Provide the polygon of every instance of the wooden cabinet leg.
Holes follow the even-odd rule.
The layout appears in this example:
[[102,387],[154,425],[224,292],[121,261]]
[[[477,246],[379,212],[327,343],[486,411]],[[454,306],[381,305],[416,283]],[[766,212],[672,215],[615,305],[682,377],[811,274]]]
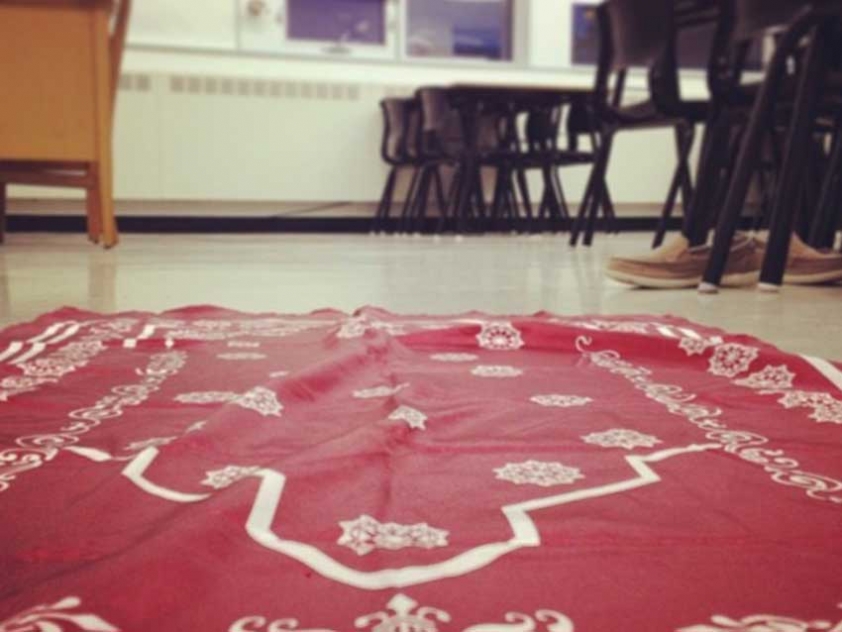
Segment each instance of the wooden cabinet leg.
[[7,203],[7,184],[4,182],[0,182],[0,244],[4,243],[5,239],[6,227]]
[[100,163],[98,177],[96,194],[99,200],[101,237],[101,243],[106,248],[111,248],[119,243],[119,238],[116,221],[113,196],[113,175],[111,167],[111,155],[106,155]]
[[88,238],[93,243],[99,243],[102,234],[101,221],[102,213],[101,204],[101,200],[99,192],[99,180],[98,176],[94,176],[94,182],[90,187],[86,189],[86,201],[87,223]]

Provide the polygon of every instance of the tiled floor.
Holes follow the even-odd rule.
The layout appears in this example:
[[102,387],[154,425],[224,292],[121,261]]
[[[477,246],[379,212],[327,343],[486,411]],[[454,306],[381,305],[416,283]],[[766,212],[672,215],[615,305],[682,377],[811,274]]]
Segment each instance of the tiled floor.
[[740,333],[750,333],[792,351],[842,360],[842,286],[815,288],[787,288],[779,295],[761,294],[754,289],[728,290],[716,296],[700,296],[693,290],[664,292],[632,290],[603,278],[600,267],[609,255],[646,250],[649,235],[600,236],[594,248],[569,249],[563,237],[475,237],[467,239],[320,235],[316,236],[234,236],[126,235],[120,248],[106,252],[90,245],[79,235],[12,234],[0,249],[0,325],[26,320],[66,304],[106,312],[138,309],[158,311],[185,305],[212,304],[249,311],[302,312],[328,307],[351,311],[363,305],[375,305],[400,313],[449,313],[478,310],[494,313],[531,313],[543,310],[564,314],[673,314]]

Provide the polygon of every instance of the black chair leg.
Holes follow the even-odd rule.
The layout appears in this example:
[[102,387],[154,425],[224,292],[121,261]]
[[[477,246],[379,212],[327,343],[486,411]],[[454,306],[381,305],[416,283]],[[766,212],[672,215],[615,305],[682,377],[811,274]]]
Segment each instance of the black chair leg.
[[387,178],[375,216],[372,226],[372,232],[378,232],[383,231],[390,217],[390,213],[392,205],[392,200],[398,171],[397,167],[392,167]]
[[741,145],[739,153],[723,207],[719,215],[713,247],[700,289],[707,292],[714,291],[718,288],[724,273],[733,238],[742,213],[752,177],[760,156],[765,131],[773,119],[776,98],[780,91],[780,85],[786,73],[789,53],[804,34],[803,29],[791,27],[779,42],[756,99]]
[[448,199],[445,193],[443,181],[439,165],[433,166],[433,174],[437,207],[440,215],[446,212],[447,202]]
[[455,222],[458,211],[459,198],[461,189],[461,184],[462,172],[458,164],[453,172],[445,205],[441,211],[438,224],[436,230],[437,234],[442,234],[446,228],[449,219]]
[[399,232],[405,232],[415,201],[422,170],[419,168],[415,168],[413,173],[409,188],[407,192],[403,207],[399,224]]
[[815,248],[832,248],[835,244],[835,235],[840,213],[839,200],[842,193],[842,116],[837,121],[835,135],[818,205],[817,212],[811,227],[808,243]]
[[525,212],[531,226],[531,220],[533,216],[533,209],[529,187],[525,169],[519,166],[515,171],[518,187]]
[[675,132],[676,136],[678,159],[678,165],[673,177],[652,244],[653,249],[662,245],[668,230],[670,221],[680,192],[686,213],[692,204],[692,191],[688,191],[688,160],[694,138],[694,134],[676,128]]
[[415,203],[411,214],[410,221],[407,226],[407,232],[414,233],[422,233],[426,219],[426,213],[429,202],[430,193],[433,177],[433,168],[430,166],[423,166]]
[[795,219],[794,207],[805,175],[805,168],[812,144],[812,129],[820,96],[824,68],[826,26],[819,26],[813,30],[812,42],[809,46],[798,83],[798,90],[788,136],[787,149],[782,168],[780,183],[773,208],[768,242],[760,279],[762,285],[770,288],[780,286],[784,276]]
[[596,221],[600,210],[604,204],[604,194],[607,189],[606,180],[607,172],[613,141],[613,136],[608,136],[605,142],[604,151],[600,152],[600,156],[594,170],[597,178],[593,196],[591,202],[591,208],[588,214],[586,227],[583,242],[587,246],[592,246],[596,225]]

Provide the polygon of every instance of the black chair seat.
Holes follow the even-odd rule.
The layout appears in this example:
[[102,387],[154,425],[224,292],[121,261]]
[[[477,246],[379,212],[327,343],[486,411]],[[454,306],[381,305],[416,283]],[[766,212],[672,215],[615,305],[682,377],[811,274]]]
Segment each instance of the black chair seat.
[[612,110],[611,115],[613,119],[611,123],[625,129],[637,129],[657,127],[672,127],[681,123],[706,121],[711,104],[707,101],[681,101],[681,113],[673,117],[665,116],[658,108],[652,99]]

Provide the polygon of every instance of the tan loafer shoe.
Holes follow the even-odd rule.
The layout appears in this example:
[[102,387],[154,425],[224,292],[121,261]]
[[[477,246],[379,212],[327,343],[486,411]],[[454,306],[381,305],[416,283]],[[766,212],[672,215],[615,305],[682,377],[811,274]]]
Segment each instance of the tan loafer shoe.
[[[612,257],[605,268],[605,275],[614,280],[642,288],[665,289],[692,288],[698,286],[702,279],[711,251],[710,245],[691,247],[685,236],[679,235],[670,240],[663,246],[646,255],[638,257]],[[756,241],[743,234],[738,234],[734,239],[722,284],[731,287],[753,285],[758,281],[762,258]]]

